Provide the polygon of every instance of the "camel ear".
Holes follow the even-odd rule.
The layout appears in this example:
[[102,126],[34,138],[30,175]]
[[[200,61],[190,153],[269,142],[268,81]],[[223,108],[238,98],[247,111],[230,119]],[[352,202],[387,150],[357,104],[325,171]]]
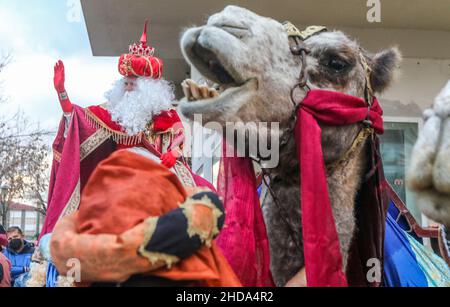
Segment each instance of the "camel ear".
[[376,54],[372,59],[372,74],[371,81],[373,90],[378,93],[382,92],[387,89],[392,82],[395,76],[399,66],[402,60],[401,52],[395,47],[388,49],[384,50]]

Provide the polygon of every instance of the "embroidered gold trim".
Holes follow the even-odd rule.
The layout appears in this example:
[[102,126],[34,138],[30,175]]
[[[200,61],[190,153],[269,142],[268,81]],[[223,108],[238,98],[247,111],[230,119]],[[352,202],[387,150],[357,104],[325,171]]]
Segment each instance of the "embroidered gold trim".
[[97,148],[108,139],[110,138],[110,136],[106,131],[102,129],[98,129],[97,131],[86,140],[84,141],[80,147],[80,162],[82,161],[88,156]]
[[78,209],[80,202],[80,180],[78,180],[78,182],[72,194],[70,199],[62,212],[59,218],[60,219],[65,216],[73,213]]
[[[107,132],[102,129],[99,129],[81,144],[80,149],[80,162],[82,161],[90,154],[100,145],[107,140],[110,136]],[[55,161],[60,162],[61,162],[62,157],[62,153],[59,152],[55,149],[53,149],[53,157]]]
[[121,74],[128,75],[130,71],[134,76],[140,77],[139,76],[134,70],[132,66],[132,62],[131,57],[133,55],[126,54],[123,59],[119,69],[121,73]]
[[162,66],[161,61],[157,58],[156,57],[154,58],[158,63],[158,76],[155,78],[161,78],[162,76]]
[[[198,235],[203,243],[208,247],[211,247],[211,243],[215,236],[219,234],[218,224],[218,220],[223,214],[212,202],[206,194],[202,199],[196,200],[189,198],[180,206],[188,221],[188,228],[187,230],[188,234],[191,238],[196,235]],[[213,218],[213,228],[211,232],[206,231],[198,228],[194,225],[193,217],[196,205],[205,206],[212,210]]]
[[193,177],[191,173],[183,163],[179,161],[177,161],[173,168],[174,168],[175,172],[177,176],[180,180],[183,185],[183,186],[188,187],[197,187],[197,186]]
[[[150,61],[147,57],[143,57],[146,62],[146,66],[148,65],[150,69],[150,73],[149,77],[153,77],[153,71],[154,73],[152,65]],[[145,74],[146,68],[144,71],[144,76]]]
[[139,253],[144,257],[148,259],[153,265],[160,261],[164,261],[169,270],[172,266],[172,265],[179,262],[180,260],[178,257],[164,253],[152,252],[147,251],[145,248],[149,243],[156,229],[157,223],[159,219],[158,217],[152,217],[145,220],[146,229],[145,232],[144,240],[142,244],[139,248]]
[[162,134],[162,138],[161,145],[162,151],[163,153],[167,152],[170,146],[171,140],[171,134],[165,133],[167,134]]
[[93,128],[97,129],[101,129],[105,131],[116,143],[123,145],[129,146],[133,146],[141,143],[144,136],[143,132],[133,136],[131,136],[123,132],[113,130],[109,127],[101,120],[91,111],[87,107],[85,110],[85,114],[87,121],[91,124]]

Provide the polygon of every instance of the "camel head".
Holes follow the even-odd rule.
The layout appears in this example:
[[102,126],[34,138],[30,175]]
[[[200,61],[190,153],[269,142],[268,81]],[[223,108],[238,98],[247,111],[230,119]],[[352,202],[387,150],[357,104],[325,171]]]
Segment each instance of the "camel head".
[[[272,19],[260,16],[246,9],[234,6],[228,6],[221,12],[211,16],[206,25],[188,29],[181,38],[182,51],[187,61],[193,66],[206,78],[220,85],[221,94],[212,98],[181,103],[181,113],[191,120],[195,114],[201,114],[204,122],[214,121],[224,126],[228,122],[264,122],[269,123],[278,122],[282,131],[289,126],[295,108],[290,97],[290,91],[298,81],[301,67],[301,60],[291,52],[287,34],[282,24]],[[309,87],[338,91],[363,98],[366,74],[361,59],[361,55],[372,69],[371,84],[374,92],[379,93],[389,86],[400,60],[400,55],[397,49],[388,49],[373,55],[361,49],[359,45],[340,31],[320,33],[306,40],[307,47],[311,50],[306,59],[307,66],[306,70]],[[332,160],[349,146],[358,130],[358,127],[344,127],[328,129],[323,127],[325,160]],[[296,94],[300,102],[306,93],[300,89]],[[327,143],[332,149],[328,158],[326,154]]]

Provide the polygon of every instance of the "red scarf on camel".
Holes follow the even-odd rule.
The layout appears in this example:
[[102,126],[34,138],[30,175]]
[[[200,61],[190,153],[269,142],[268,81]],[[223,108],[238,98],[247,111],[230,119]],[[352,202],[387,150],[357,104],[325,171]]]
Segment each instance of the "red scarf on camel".
[[347,281],[343,269],[342,256],[340,252],[340,247],[327,186],[326,175],[326,169],[323,157],[321,133],[321,129],[318,122],[333,126],[343,126],[361,122],[367,118],[372,122],[372,126],[378,134],[383,133],[382,109],[375,98],[370,111],[364,99],[336,92],[321,90],[314,90],[309,92],[301,104],[297,114],[298,118],[295,128],[295,136],[300,164],[301,196],[303,236],[306,273],[308,286],[318,287],[325,286],[347,286]]
[[[320,123],[337,126],[349,125],[369,119],[376,133],[383,134],[382,109],[375,98],[370,111],[364,99],[336,92],[321,90],[311,90],[302,102],[298,111],[295,129],[295,136],[300,164],[302,221],[305,262],[308,286],[316,287],[329,286],[348,286],[347,280],[343,269],[342,257],[327,187],[326,172],[322,151]],[[218,243],[238,276],[245,286],[258,286],[271,284],[269,251],[267,237],[258,199],[254,197],[255,184],[253,167],[250,159],[228,157],[224,155],[218,181],[225,184],[219,189],[227,210],[226,225],[232,226],[224,229],[219,237]],[[356,238],[349,259],[350,276],[352,285],[366,285],[371,283],[365,281],[364,259],[374,255],[378,258],[382,258],[382,246],[384,238],[383,200],[379,188],[378,182],[384,179],[382,168],[376,149],[372,148],[372,160],[375,171],[370,180],[363,184],[362,189],[368,190],[365,196],[358,197],[358,201],[363,201],[361,212],[354,213],[366,222],[358,226],[360,239]],[[351,265],[359,272],[351,272]],[[249,233],[253,234],[250,241],[247,237]],[[239,231],[232,229],[238,225]],[[243,164],[242,159],[249,161]],[[237,176],[238,172],[245,176]],[[375,202],[378,204],[371,204],[367,202]]]

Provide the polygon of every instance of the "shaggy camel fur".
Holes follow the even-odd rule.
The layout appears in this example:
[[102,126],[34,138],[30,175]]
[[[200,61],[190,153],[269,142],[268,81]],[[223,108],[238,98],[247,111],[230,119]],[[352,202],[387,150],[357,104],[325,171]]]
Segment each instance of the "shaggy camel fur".
[[407,177],[408,186],[417,193],[417,203],[423,213],[435,221],[440,222],[450,229],[450,80],[446,86],[437,97],[432,107],[424,112],[424,117],[425,123],[413,151],[410,168]]
[[[221,86],[221,95],[192,83],[184,83],[184,90],[190,101],[182,101],[180,108],[183,115],[192,120],[195,114],[202,114],[203,123],[216,122],[224,128],[227,122],[260,123],[279,123],[280,129],[260,129],[257,133],[284,140],[292,122],[294,107],[290,99],[290,91],[298,81],[301,64],[299,58],[292,55],[287,36],[282,24],[272,19],[260,16],[246,9],[230,5],[221,12],[211,16],[206,25],[188,29],[180,40],[185,59],[207,79]],[[361,49],[359,45],[340,31],[322,32],[306,40],[306,45],[312,52],[306,57],[308,84],[311,89],[319,88],[341,92],[364,98],[366,74],[361,59],[361,55],[372,69],[371,84],[375,93],[380,93],[390,85],[401,58],[399,51],[394,48],[371,54]],[[299,171],[296,149],[293,138],[289,138],[289,142],[280,148],[280,161],[276,168],[266,169],[272,176],[271,187],[288,216],[287,221],[282,218],[280,209],[269,195],[264,201],[263,208],[270,243],[271,259],[271,269],[276,285],[283,286],[304,268],[304,253],[294,242],[302,242]],[[346,164],[327,174],[329,192],[345,265],[348,257],[348,250],[355,232],[354,201],[365,170],[367,143],[363,142]],[[350,147],[361,128],[361,123],[343,127],[322,126],[324,159],[327,164],[337,161]],[[260,159],[260,152],[247,149],[248,156]],[[306,92],[299,90],[296,94],[298,101],[302,100]],[[295,230],[294,238],[289,235],[290,228]]]

